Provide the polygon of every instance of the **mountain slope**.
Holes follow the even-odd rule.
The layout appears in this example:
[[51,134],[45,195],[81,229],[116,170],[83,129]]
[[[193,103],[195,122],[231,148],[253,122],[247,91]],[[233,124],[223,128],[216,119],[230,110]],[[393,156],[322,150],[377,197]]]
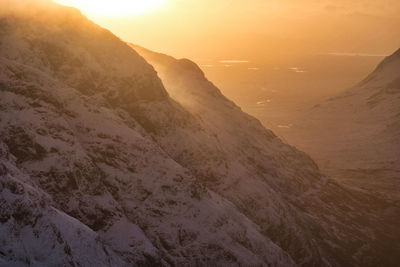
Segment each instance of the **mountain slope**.
[[365,79],[355,86],[315,107],[303,116],[303,120],[299,122],[295,129],[287,133],[287,139],[311,154],[326,171],[353,186],[360,187],[389,199],[400,200],[400,117],[400,49],[392,55],[388,57]]
[[[263,128],[257,120],[245,114],[215,88],[193,62],[160,56],[172,64],[165,69],[170,71],[163,74],[158,63],[146,57],[159,72],[162,82],[151,65],[129,46],[107,31],[90,22],[75,10],[44,2],[30,7],[29,14],[17,13],[2,15],[0,19],[0,182],[0,201],[2,208],[0,231],[0,263],[7,265],[35,265],[130,266],[134,265],[265,266],[371,266],[381,263],[394,266],[397,261],[396,237],[391,236],[378,216],[368,209],[382,204],[359,193],[344,189],[321,173],[313,161],[305,154],[283,143],[271,132]],[[41,244],[51,244],[40,250]]]
[[[170,99],[153,69],[134,51],[110,33],[87,21],[76,11],[54,6],[48,17],[55,19],[55,25],[32,17],[6,17],[1,20],[1,135],[1,142],[10,155],[17,169],[27,173],[26,183],[37,191],[39,196],[48,196],[48,205],[73,217],[89,232],[94,252],[84,257],[79,254],[82,249],[73,245],[77,240],[72,235],[70,240],[60,239],[68,247],[65,258],[76,265],[88,266],[99,265],[109,266],[114,262],[118,265],[146,264],[177,265],[192,263],[203,265],[241,265],[249,263],[256,265],[295,265],[290,256],[259,232],[258,226],[239,213],[231,203],[203,187],[192,174],[169,157],[152,139],[148,132],[156,131],[141,113],[147,106],[157,112],[157,108],[166,109],[173,122],[196,126],[196,120],[190,121],[190,115]],[[44,219],[43,227],[37,227],[36,220],[19,223],[18,211],[6,215],[2,226],[2,238],[16,247],[8,252],[2,245],[2,258],[9,264],[20,262],[20,255],[26,256],[25,264],[35,261],[40,265],[46,265],[44,254],[30,253],[30,247],[14,238],[9,239],[8,225],[32,232],[45,233],[43,229],[51,229],[52,221]],[[6,186],[1,193],[2,201],[19,211],[18,201],[10,197]],[[5,183],[13,173],[6,167],[6,157],[0,160],[5,167],[0,180]],[[42,238],[49,242],[60,238],[57,231]],[[18,174],[13,178],[16,187],[21,187],[25,181]],[[99,252],[110,251],[107,257],[97,257],[100,262],[90,262]],[[63,264],[63,258],[51,257],[55,265]],[[37,216],[45,218],[47,211],[38,209]],[[56,247],[40,253],[57,253]],[[39,244],[37,239],[33,239],[33,244]],[[23,209],[30,209],[23,203]],[[71,231],[73,227],[63,226]],[[19,217],[30,217],[24,214]]]
[[[241,208],[247,216],[260,223],[264,230],[279,244],[287,250],[297,259],[309,254],[320,253],[318,257],[322,257],[324,244],[318,241],[310,244],[303,236],[309,236],[316,240],[315,231],[322,225],[335,225],[337,221],[333,222],[328,219],[329,215],[337,218],[351,216],[349,210],[356,208],[360,213],[368,205],[368,213],[382,209],[391,205],[375,199],[344,190],[330,180],[322,176],[315,168],[315,164],[305,155],[282,143],[271,132],[266,132],[259,122],[244,113],[230,101],[225,98],[216,87],[205,78],[203,73],[194,63],[185,59],[179,60],[132,45],[132,46],[154,66],[171,96],[180,103],[195,116],[200,118],[204,129],[214,135],[219,136],[218,145],[222,144],[223,149],[229,149],[231,160],[235,161],[235,165],[228,167],[226,172],[214,171],[223,169],[213,157],[210,162],[202,161],[202,166],[215,165],[211,169],[212,177],[219,177],[214,181],[206,183]],[[271,201],[274,197],[274,190],[288,202],[312,216],[313,220],[303,216],[295,211],[291,210],[291,214],[280,214],[280,207],[273,205],[279,200]],[[357,230],[346,223],[342,225],[336,225],[349,240]],[[333,240],[337,239],[323,230],[320,234],[324,240]],[[391,234],[395,232],[390,221],[386,230],[386,221],[380,226]],[[342,259],[341,265],[349,264],[349,260],[344,260],[346,255],[335,256]],[[282,224],[277,220],[276,213],[287,222],[297,222]],[[352,217],[359,224],[362,220],[363,215]],[[304,249],[303,254],[297,255],[299,246]],[[268,203],[268,210],[264,211],[265,203]],[[248,144],[247,149],[243,150],[243,144]],[[177,160],[185,165],[185,159]],[[358,232],[357,239],[364,235]],[[358,230],[365,227],[362,222]],[[370,214],[370,218],[374,217],[378,214]],[[335,242],[339,242],[343,246],[339,237]],[[345,247],[350,250],[355,249],[348,247],[349,243]],[[341,253],[339,248],[335,253]],[[393,247],[398,250],[398,245]],[[176,142],[175,147],[180,145]],[[250,175],[248,169],[252,170]],[[280,234],[276,235],[277,230]]]

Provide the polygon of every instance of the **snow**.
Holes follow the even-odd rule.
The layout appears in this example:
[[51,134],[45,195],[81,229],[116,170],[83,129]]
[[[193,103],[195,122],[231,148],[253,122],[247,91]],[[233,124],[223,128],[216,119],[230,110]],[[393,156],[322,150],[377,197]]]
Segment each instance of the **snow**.
[[[304,153],[284,143],[254,118],[244,113],[205,78],[199,67],[189,60],[177,60],[137,49],[146,60],[130,47],[109,32],[93,24],[73,10],[61,8],[44,14],[54,23],[50,25],[44,20],[18,16],[0,21],[11,29],[0,34],[0,110],[0,168],[0,201],[5,222],[0,224],[0,251],[0,260],[8,264],[52,266],[56,265],[113,266],[149,265],[164,266],[176,265],[225,266],[294,266],[299,265],[338,266],[353,255],[348,247],[365,248],[358,240],[372,245],[370,250],[359,250],[362,257],[378,249],[371,236],[363,234],[379,221],[374,216],[368,224],[359,223],[356,214],[365,212],[354,192],[345,190],[321,173],[313,160]],[[356,212],[348,212],[357,206]]]

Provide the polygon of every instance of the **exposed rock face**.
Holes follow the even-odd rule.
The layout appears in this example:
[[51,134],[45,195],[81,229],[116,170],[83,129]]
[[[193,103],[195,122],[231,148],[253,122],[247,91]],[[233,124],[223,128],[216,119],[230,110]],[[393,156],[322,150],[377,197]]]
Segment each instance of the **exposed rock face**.
[[46,8],[40,7],[30,11],[41,16],[16,14],[1,16],[0,22],[0,264],[9,266],[32,265],[129,266],[179,265],[196,266],[330,266],[396,264],[396,239],[384,232],[385,226],[377,228],[380,218],[368,209],[379,204],[361,194],[346,190],[323,175],[307,155],[283,143],[271,132],[263,128],[257,120],[245,114],[214,87],[195,64],[187,60],[180,61],[140,49],[143,55],[159,72],[166,89],[151,65],[130,47],[109,32],[91,23],[74,10],[47,3]]

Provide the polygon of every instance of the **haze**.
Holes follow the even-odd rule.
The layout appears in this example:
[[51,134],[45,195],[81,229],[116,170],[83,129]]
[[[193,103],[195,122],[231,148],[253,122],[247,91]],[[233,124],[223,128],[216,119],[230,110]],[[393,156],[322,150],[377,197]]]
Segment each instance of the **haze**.
[[[305,109],[332,95],[353,85],[365,77],[385,56],[390,54],[400,46],[400,2],[395,0],[378,0],[356,1],[333,0],[329,1],[307,0],[298,1],[290,0],[255,0],[249,1],[227,0],[214,1],[208,0],[166,0],[161,7],[141,14],[127,15],[128,10],[119,16],[112,14],[99,14],[88,9],[82,11],[92,20],[115,33],[126,41],[179,58],[188,58],[199,64],[209,79],[219,87],[225,95],[232,99],[246,111],[262,120],[265,125],[279,133],[282,125],[290,125],[299,109]],[[97,6],[92,4],[94,11]]]
[[127,41],[133,42],[148,48],[176,56],[194,59],[211,59],[222,58],[276,60],[280,61],[285,58],[311,53],[325,53],[334,52],[347,53],[390,54],[400,43],[400,1],[391,0],[344,1],[340,0],[325,1],[311,0],[294,1],[290,0],[256,0],[248,1],[226,0],[215,1],[207,0],[169,0],[162,9],[142,15],[113,17],[89,14],[90,18],[101,25],[113,31]]

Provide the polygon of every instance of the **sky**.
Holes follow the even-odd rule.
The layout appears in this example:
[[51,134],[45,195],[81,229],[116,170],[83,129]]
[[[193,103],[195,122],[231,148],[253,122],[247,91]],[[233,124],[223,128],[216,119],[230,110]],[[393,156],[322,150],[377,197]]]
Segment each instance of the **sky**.
[[[169,0],[103,1],[110,3],[137,2],[136,6],[126,6],[124,14],[113,14],[100,14],[93,11],[102,1],[85,0],[76,2],[86,2],[87,8],[83,12],[98,24],[109,29],[126,41],[180,58],[185,57],[196,60],[215,59],[286,60],[285,58],[301,57],[311,54],[332,53],[390,54],[400,46],[400,1],[396,0],[271,0]],[[138,9],[142,3],[153,3],[158,8],[150,8],[129,14],[129,8]],[[72,0],[57,0],[65,3]]]

